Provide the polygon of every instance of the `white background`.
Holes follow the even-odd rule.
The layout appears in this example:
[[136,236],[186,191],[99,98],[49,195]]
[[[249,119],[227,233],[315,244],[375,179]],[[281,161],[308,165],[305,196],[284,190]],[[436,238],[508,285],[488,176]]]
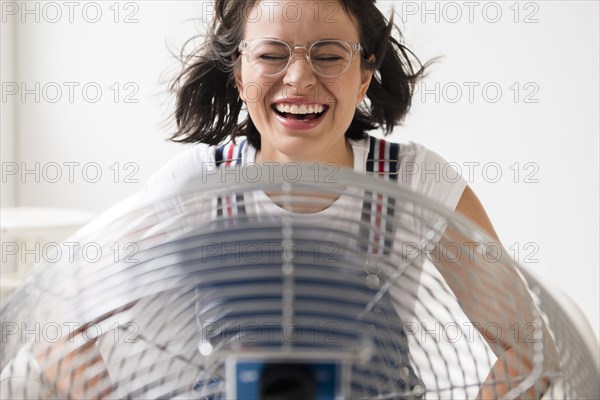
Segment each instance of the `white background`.
[[[396,8],[396,18],[410,46],[423,61],[442,55],[420,88],[405,124],[393,133],[394,140],[421,142],[457,164],[485,206],[505,246],[512,249],[518,261],[571,296],[589,318],[597,337],[599,330],[598,142],[599,132],[599,5],[598,1],[476,2],[382,2],[381,9]],[[164,124],[173,107],[165,84],[179,68],[169,51],[178,52],[184,41],[201,30],[210,17],[210,1],[96,2],[2,2],[2,85],[2,206],[48,206],[82,208],[98,213],[142,187],[145,178],[186,146],[165,142],[172,128]],[[22,174],[24,168],[35,170],[38,162],[39,173]],[[16,166],[20,169],[15,175],[7,174]],[[11,95],[17,84],[19,92]]]

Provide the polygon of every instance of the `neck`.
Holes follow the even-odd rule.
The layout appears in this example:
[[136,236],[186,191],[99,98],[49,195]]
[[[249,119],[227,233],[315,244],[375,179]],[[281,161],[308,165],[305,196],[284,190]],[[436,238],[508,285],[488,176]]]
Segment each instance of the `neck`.
[[319,154],[313,154],[304,156],[296,155],[290,155],[278,152],[274,152],[263,149],[256,152],[255,163],[264,163],[269,162],[288,163],[292,162],[303,163],[310,163],[333,164],[352,169],[354,165],[354,157],[352,147],[348,141],[344,141],[345,145],[342,151],[332,151],[330,152],[324,151]]

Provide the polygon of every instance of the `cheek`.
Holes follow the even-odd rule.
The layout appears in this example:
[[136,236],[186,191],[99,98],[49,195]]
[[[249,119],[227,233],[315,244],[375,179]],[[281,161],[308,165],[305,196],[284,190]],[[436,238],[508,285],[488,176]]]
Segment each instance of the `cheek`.
[[259,82],[244,80],[242,85],[238,85],[239,94],[241,99],[246,103],[248,107],[255,107],[260,104],[262,104],[264,100],[265,92],[263,88]]
[[258,88],[259,87],[256,81],[256,77],[252,76],[252,71],[248,71],[248,70],[244,65],[236,74],[236,84],[239,94],[240,98],[245,102],[250,103],[256,102],[257,97],[261,97]]
[[280,87],[280,82],[271,80],[266,80],[250,72],[242,72],[242,76],[240,80],[236,81],[236,85],[241,99],[246,102],[248,106],[253,105],[253,106],[265,104],[270,105],[275,97],[276,90]]
[[349,81],[340,86],[340,91],[337,96],[338,102],[343,104],[343,109],[350,109],[354,110],[358,106],[362,99],[360,88],[356,83],[356,81]]

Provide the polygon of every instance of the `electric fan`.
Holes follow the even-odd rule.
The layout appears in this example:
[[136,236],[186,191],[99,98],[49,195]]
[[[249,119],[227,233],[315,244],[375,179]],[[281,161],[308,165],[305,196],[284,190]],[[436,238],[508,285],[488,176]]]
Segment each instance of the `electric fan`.
[[[481,389],[501,398],[526,397],[533,386],[545,398],[599,398],[597,342],[590,342],[549,290],[511,260],[506,251],[467,221],[423,197],[377,177],[325,166],[296,164],[266,169],[229,167],[181,185],[139,193],[110,210],[67,241],[72,251],[37,266],[23,287],[14,292],[2,309],[2,398],[343,399],[475,398]],[[504,363],[496,356],[511,348],[513,356]]]

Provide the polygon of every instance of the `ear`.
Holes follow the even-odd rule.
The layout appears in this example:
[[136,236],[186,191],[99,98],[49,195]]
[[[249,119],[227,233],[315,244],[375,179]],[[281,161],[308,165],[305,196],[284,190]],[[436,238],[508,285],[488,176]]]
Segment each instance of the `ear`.
[[[371,81],[373,74],[373,70],[361,69],[361,82],[359,88],[357,99],[357,106],[363,101]],[[366,59],[370,64],[374,64],[375,60],[375,56],[372,54]]]

